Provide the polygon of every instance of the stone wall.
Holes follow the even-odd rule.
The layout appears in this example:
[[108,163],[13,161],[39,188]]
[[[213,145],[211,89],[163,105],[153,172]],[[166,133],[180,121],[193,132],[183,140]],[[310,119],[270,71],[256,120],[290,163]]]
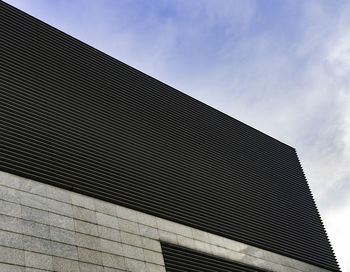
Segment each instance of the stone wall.
[[164,262],[161,250],[160,241],[165,241],[236,261],[255,266],[271,271],[285,272],[328,271],[323,269],[277,254],[169,221],[113,204],[3,172],[0,172],[0,271],[8,272],[17,271],[35,272],[52,271],[112,272],[123,271],[138,271],[160,272],[165,271]]

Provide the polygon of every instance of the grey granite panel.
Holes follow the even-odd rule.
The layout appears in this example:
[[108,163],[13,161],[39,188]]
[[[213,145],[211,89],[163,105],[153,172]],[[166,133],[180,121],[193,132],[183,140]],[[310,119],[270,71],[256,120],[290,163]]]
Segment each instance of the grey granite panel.
[[149,239],[151,238],[142,237],[142,246],[143,248],[159,252],[161,252],[161,246],[159,241],[157,240]]
[[14,217],[3,215],[0,214],[0,230],[8,230],[13,232],[22,233],[22,219],[21,219]]
[[106,253],[102,253],[102,255],[103,265],[109,267],[121,269],[125,269],[125,264],[124,257],[119,256],[111,254]]
[[144,253],[142,248],[132,246],[124,244],[123,245],[123,253],[126,257],[135,259],[144,261]]
[[[21,209],[20,205],[15,203],[2,200],[0,200],[0,214],[2,214],[15,217],[21,217]],[[0,189],[1,191],[1,187]]]
[[94,236],[98,236],[99,234],[98,230],[98,226],[95,224],[90,223],[83,221],[75,219],[74,221],[75,227],[76,232],[87,234]]
[[31,252],[26,251],[25,254],[25,265],[29,267],[39,268],[41,269],[48,270],[52,270],[53,267],[52,262],[52,256],[42,254]]
[[103,266],[96,265],[87,263],[79,262],[80,271],[87,272],[104,272],[104,270]]
[[158,229],[148,226],[140,224],[139,225],[140,234],[143,236],[154,239],[159,239]]
[[71,192],[63,189],[48,185],[47,186],[47,197],[53,199],[70,204],[71,204]]
[[59,214],[66,216],[71,217],[73,216],[72,205],[67,203],[66,203],[51,199],[47,199],[48,210],[51,212]]
[[71,196],[72,204],[76,206],[79,206],[87,209],[94,210],[95,210],[95,203],[94,199],[77,193],[73,193],[72,191]]
[[123,253],[122,244],[117,242],[112,241],[103,239],[101,239],[101,250],[105,252],[114,254],[119,255],[123,255]]
[[42,196],[36,195],[29,193],[25,192],[21,192],[20,194],[21,200],[21,204],[34,208],[45,210],[48,210],[47,198]]
[[22,250],[6,247],[0,246],[0,262],[8,263],[16,265],[22,265],[24,266],[25,261],[24,255],[24,251]]
[[97,223],[100,225],[112,228],[119,229],[118,219],[116,217],[104,214],[98,212],[96,213],[97,219]]
[[[13,265],[2,263],[0,263],[0,271],[5,272],[25,272],[25,268],[22,266]],[[41,272],[43,272],[42,270]]]
[[106,227],[102,226],[98,226],[99,237],[103,238],[119,242],[121,241],[120,232],[119,230]]
[[[76,261],[62,258],[58,257],[53,257],[53,270],[56,272],[79,272],[80,270],[79,267],[79,263]],[[81,272],[85,272],[83,271],[81,271]]]
[[134,272],[142,272],[146,271],[146,267],[144,262],[132,259],[125,258],[125,263],[127,270],[127,271]]
[[101,239],[97,237],[92,236],[79,233],[76,233],[76,243],[78,246],[87,248],[97,250],[99,251],[101,248]]
[[23,249],[23,235],[21,234],[5,231],[0,230],[0,245],[19,249]]
[[50,232],[49,227],[50,226],[31,221],[23,220],[22,221],[22,228],[23,234],[34,236],[46,239],[50,239]]
[[33,221],[44,224],[49,224],[49,215],[48,211],[46,211],[29,207],[23,206],[21,208],[22,218],[28,220]]
[[120,219],[119,222],[119,226],[120,230],[131,233],[139,235],[140,233],[138,225],[138,223],[129,221],[128,220]]
[[86,209],[81,207],[73,206],[73,217],[80,220],[85,221],[96,224],[97,222],[96,216],[96,212],[91,210]]
[[84,248],[82,248],[78,247],[78,255],[79,261],[96,264],[98,265],[102,265],[102,256],[101,252]]
[[78,256],[77,247],[75,246],[70,245],[57,242],[51,241],[52,253],[52,255],[59,257],[62,257],[75,260],[78,260]]
[[[17,189],[19,189],[21,183],[23,182],[24,178],[20,177],[16,175],[11,174],[1,171],[0,172],[0,185],[1,185]],[[1,191],[1,186],[0,189]]]
[[121,232],[121,239],[123,243],[139,247],[143,246],[142,245],[142,241],[141,236],[125,232]]
[[117,210],[117,216],[121,218],[126,219],[130,221],[137,222],[138,218],[137,217],[137,212],[131,209],[120,206],[116,206]]
[[20,191],[16,190],[17,189],[9,188],[4,186],[0,186],[0,199],[3,200],[10,201],[8,202],[20,203]]
[[36,182],[32,180],[28,179],[23,179],[23,180],[20,184],[20,185],[19,189],[30,193],[40,195],[45,197],[47,196],[46,189],[46,185],[42,183]]
[[117,210],[116,205],[115,205],[111,203],[100,200],[95,199],[95,207],[96,211],[102,213],[113,216],[117,216]]
[[72,218],[60,215],[59,215],[53,213],[49,213],[49,223],[51,226],[55,226],[61,228],[62,228],[70,230],[74,230],[74,222]]
[[23,246],[25,250],[30,251],[51,255],[51,246],[50,241],[45,239],[29,236],[24,236],[23,239]]
[[75,232],[51,226],[50,229],[50,236],[52,241],[55,241],[68,244],[75,245]]

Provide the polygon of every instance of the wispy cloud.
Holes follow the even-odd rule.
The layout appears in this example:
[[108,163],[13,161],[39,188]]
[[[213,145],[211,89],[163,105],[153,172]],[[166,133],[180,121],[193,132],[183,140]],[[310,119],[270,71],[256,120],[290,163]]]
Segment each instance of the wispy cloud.
[[195,1],[82,1],[7,0],[16,6],[101,50],[254,127],[296,148],[338,258],[344,271],[350,271],[350,262],[348,258],[350,205],[350,19],[350,4],[346,1],[213,1],[209,0]]

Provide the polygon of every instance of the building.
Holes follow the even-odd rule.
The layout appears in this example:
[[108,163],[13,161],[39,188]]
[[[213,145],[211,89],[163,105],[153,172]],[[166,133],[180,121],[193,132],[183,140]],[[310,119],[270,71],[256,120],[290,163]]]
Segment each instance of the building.
[[0,197],[0,271],[246,271],[339,271],[339,269],[294,148],[284,144],[220,112],[14,8],[0,1],[0,151]]

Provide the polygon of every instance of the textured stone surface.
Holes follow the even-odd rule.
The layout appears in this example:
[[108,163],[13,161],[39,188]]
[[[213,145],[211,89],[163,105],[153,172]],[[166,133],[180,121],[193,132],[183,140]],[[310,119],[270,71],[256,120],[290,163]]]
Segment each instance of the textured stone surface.
[[132,271],[165,272],[163,257],[161,253],[160,241],[176,244],[217,256],[276,272],[325,272],[328,271],[302,262],[297,260],[186,226],[123,207],[58,188],[5,173],[0,171],[0,271],[42,272],[44,271],[81,272],[113,272]]
[[52,256],[42,254],[26,251],[25,254],[25,265],[29,267],[31,267],[43,269],[48,270],[52,270],[53,267],[52,262]]

